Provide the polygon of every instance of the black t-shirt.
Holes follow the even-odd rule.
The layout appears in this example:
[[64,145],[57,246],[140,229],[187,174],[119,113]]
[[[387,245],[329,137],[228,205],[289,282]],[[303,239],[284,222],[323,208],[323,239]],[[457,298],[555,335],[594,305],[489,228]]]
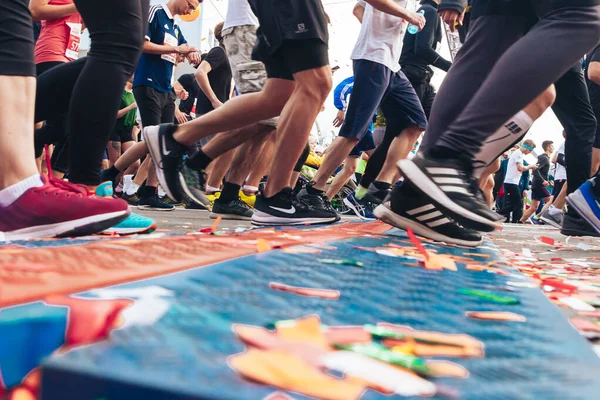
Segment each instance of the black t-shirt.
[[543,182],[548,180],[548,176],[550,167],[550,160],[548,155],[544,153],[538,156],[537,164],[537,168],[533,174],[533,187],[543,187]]
[[194,103],[197,98],[201,92],[199,85],[197,82],[193,73],[188,74],[184,74],[177,80],[182,86],[189,94],[188,99],[180,101],[179,110],[186,114],[190,114],[193,108]]
[[590,63],[595,62],[600,62],[600,45],[598,45],[587,55],[586,70],[586,78],[590,96],[591,104],[596,104],[600,103],[600,86],[593,82],[588,79],[588,71]]
[[[222,47],[218,46],[210,50],[203,61],[209,63],[212,69],[208,74],[208,78],[212,89],[219,100],[224,103],[229,99],[231,88],[232,72],[226,52]],[[213,110],[212,104],[200,89],[197,103],[196,114],[201,115],[210,111]]]

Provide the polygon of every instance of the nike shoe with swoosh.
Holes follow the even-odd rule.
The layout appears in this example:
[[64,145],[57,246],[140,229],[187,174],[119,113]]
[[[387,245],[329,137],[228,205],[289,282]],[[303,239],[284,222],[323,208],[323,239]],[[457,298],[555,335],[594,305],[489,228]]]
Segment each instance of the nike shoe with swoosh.
[[292,187],[285,188],[275,195],[269,198],[265,197],[261,194],[257,196],[255,204],[255,211],[252,217],[252,223],[255,225],[306,225],[332,223],[338,219],[336,214],[326,210],[317,210],[310,205],[294,196]]
[[182,202],[184,195],[180,178],[180,172],[183,167],[184,156],[187,150],[186,146],[181,145],[174,140],[173,135],[177,128],[177,125],[171,124],[160,124],[162,125],[145,127],[143,131],[143,137],[155,166],[157,177],[162,187],[170,198],[177,202]]

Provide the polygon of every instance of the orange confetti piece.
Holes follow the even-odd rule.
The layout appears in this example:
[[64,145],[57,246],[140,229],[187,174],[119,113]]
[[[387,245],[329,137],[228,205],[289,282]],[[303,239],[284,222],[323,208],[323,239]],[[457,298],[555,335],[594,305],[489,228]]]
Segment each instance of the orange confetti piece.
[[526,322],[526,317],[515,313],[509,312],[500,312],[496,311],[484,312],[470,311],[472,312],[466,312],[467,316],[474,319],[485,320],[501,321],[520,322]]
[[446,269],[454,271],[457,271],[457,267],[455,262],[449,257],[441,255],[430,254],[428,259],[424,261],[424,265],[426,269],[439,270]]
[[321,250],[316,249],[312,248],[302,247],[285,247],[281,249],[281,250],[286,253],[295,254],[316,254],[321,253]]
[[426,260],[429,260],[429,255],[426,249],[415,235],[413,231],[409,226],[406,231],[414,247],[416,247]]
[[213,233],[217,231],[218,229],[218,227],[222,219],[222,216],[219,215],[214,222],[211,228],[211,230]]
[[339,299],[340,295],[340,292],[335,290],[310,288],[298,287],[275,282],[270,282],[269,286],[271,289],[293,293],[298,295],[312,297],[316,297],[324,299],[335,300]]
[[264,252],[271,251],[273,248],[270,243],[267,240],[260,238],[258,239],[257,240],[257,252],[260,253]]

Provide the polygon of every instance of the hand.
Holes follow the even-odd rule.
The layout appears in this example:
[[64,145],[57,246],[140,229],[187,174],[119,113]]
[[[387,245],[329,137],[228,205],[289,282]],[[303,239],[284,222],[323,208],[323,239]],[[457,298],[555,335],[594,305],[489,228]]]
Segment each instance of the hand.
[[222,106],[223,104],[220,100],[216,99],[213,101],[211,101],[211,103],[214,109],[216,109]]
[[176,53],[185,54],[196,52],[197,50],[195,47],[191,46],[188,44],[183,44],[176,47]]
[[175,117],[179,124],[183,124],[187,122],[188,122],[188,115],[182,112],[178,109],[176,109],[175,112]]
[[446,9],[448,10],[443,10],[439,12],[442,19],[450,28],[451,32],[455,32],[457,24],[462,27],[465,13],[460,14],[455,10]]
[[189,93],[184,89],[178,93],[178,97],[182,100],[184,101],[188,99],[189,95]]
[[548,181],[544,181],[543,184],[544,188],[545,187],[549,186],[549,182]]
[[415,12],[409,12],[405,19],[411,24],[414,25],[418,26],[420,32],[421,29],[422,30],[425,25],[426,21],[423,15],[419,14]]
[[196,51],[195,52],[189,53],[187,57],[190,64],[195,65],[196,65],[200,64],[201,60],[201,58],[200,54]]
[[343,110],[339,110],[334,120],[333,121],[333,126],[337,128],[342,126],[345,119],[345,114]]

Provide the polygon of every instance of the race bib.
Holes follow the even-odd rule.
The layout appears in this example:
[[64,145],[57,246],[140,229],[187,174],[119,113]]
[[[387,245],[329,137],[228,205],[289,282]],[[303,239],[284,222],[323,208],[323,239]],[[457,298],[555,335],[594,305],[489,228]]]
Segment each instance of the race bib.
[[[174,46],[174,47],[178,46],[178,41],[176,37],[168,33],[165,33],[164,44],[165,45]],[[174,64],[176,64],[177,57],[177,53],[173,53],[169,54],[163,54],[161,57],[162,59]]]
[[68,59],[73,60],[77,60],[79,57],[79,51],[81,39],[82,27],[82,23],[73,23],[67,22],[66,24],[69,26],[70,30],[69,38],[67,44],[65,55]]

